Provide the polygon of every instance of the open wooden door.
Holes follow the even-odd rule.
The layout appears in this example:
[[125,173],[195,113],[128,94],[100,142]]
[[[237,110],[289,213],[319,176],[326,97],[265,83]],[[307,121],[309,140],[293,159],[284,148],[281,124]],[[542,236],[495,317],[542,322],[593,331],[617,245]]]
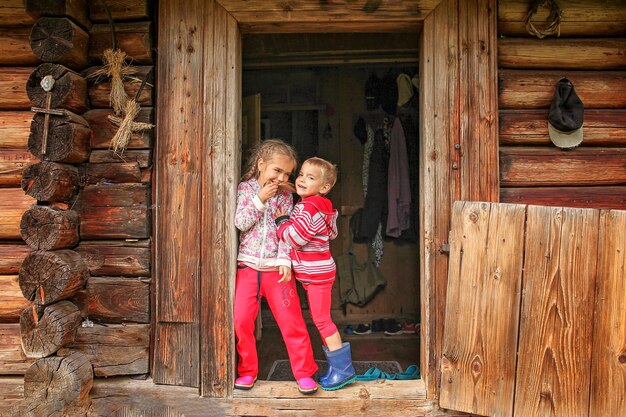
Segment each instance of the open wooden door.
[[241,147],[242,151],[242,158],[241,162],[242,170],[243,171],[247,165],[247,159],[250,153],[250,150],[256,146],[259,142],[261,137],[261,93],[248,96],[242,98],[242,143]]
[[626,402],[623,395],[626,389],[626,307],[626,285],[623,274],[626,267],[626,211],[549,207],[458,201],[453,205],[448,286],[442,359],[440,407],[485,416],[609,416],[626,415]]

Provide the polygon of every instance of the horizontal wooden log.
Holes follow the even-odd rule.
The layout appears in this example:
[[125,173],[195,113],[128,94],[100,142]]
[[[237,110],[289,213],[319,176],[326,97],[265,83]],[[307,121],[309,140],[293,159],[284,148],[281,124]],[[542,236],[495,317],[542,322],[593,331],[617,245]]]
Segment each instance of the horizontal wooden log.
[[562,77],[567,76],[573,83],[577,93],[583,102],[586,109],[626,108],[626,73],[622,71],[578,71],[510,70],[500,69],[499,74],[499,108],[529,109],[534,108],[549,108],[553,97],[556,84]]
[[[334,20],[330,21],[322,19],[302,22],[300,21],[288,21],[272,22],[268,21],[254,22],[239,22],[239,28],[242,34],[246,34],[250,33],[255,35],[264,33],[271,34],[299,34],[304,32],[309,33],[405,33],[413,34],[419,33],[423,26],[423,21],[419,19],[397,20],[393,19],[385,20],[351,21]],[[367,62],[371,62],[371,57]],[[385,63],[390,62],[386,60]]]
[[[82,115],[90,124],[92,131],[90,146],[94,149],[108,149],[111,145],[111,141],[119,127],[109,121],[108,116],[113,115],[112,109],[94,109],[87,112]],[[154,129],[150,129],[140,132],[136,132],[132,134],[126,149],[144,149],[152,147]],[[135,119],[136,122],[149,123],[154,124],[154,109],[151,107],[145,107],[140,110],[138,115]],[[2,128],[2,120],[0,115],[0,133]]]
[[36,19],[46,16],[51,17],[66,17],[70,18],[84,29],[89,30],[91,26],[91,22],[88,16],[87,0],[57,0],[53,1],[47,0],[26,0],[26,10],[28,14]]
[[626,48],[626,38],[593,38],[581,39],[577,38],[557,39],[547,38],[543,39],[511,38],[500,38],[498,42],[498,66],[505,68],[563,69],[568,70],[619,70],[626,69],[626,61],[623,56]]
[[20,289],[17,275],[0,275],[0,323],[18,323],[21,312],[26,308],[34,304],[24,298]]
[[84,188],[76,205],[80,215],[80,234],[82,239],[102,239],[135,238],[140,239],[150,237],[151,231],[149,210],[150,198],[150,187],[143,184],[114,184],[110,185],[89,185]]
[[54,77],[55,83],[51,92],[52,95],[51,108],[58,109],[66,109],[78,114],[85,112],[89,106],[87,100],[87,81],[79,74],[60,64],[46,63],[41,65],[30,75],[26,84],[27,95],[36,107],[46,108],[47,98],[46,93],[41,86],[41,80],[48,75]]
[[20,323],[22,346],[27,357],[36,358],[41,358],[49,356],[53,354],[62,347],[73,342],[75,338],[76,332],[81,322],[81,316],[78,307],[73,303],[69,301],[60,301],[44,308],[44,307],[34,305],[23,310],[20,316]]
[[32,250],[29,246],[22,244],[18,244],[0,243],[0,275],[17,275],[19,271],[20,266],[24,259]]
[[137,162],[140,168],[145,168],[152,165],[152,151],[147,149],[148,150],[126,150],[123,155],[119,155],[110,150],[95,150],[91,152],[89,162],[94,164],[103,163],[131,162],[132,161]]
[[[93,366],[94,374],[99,377],[107,377],[111,376],[145,374],[149,372],[149,348],[150,326],[146,324],[118,325],[113,324],[105,327],[97,325],[93,327],[82,327],[78,329],[75,342],[68,347],[67,351],[77,351],[86,354]],[[59,354],[64,354],[66,348],[59,350]]]
[[109,276],[142,277],[150,276],[151,272],[151,252],[149,240],[141,240],[134,242],[130,242],[122,240],[112,241],[85,241],[83,240],[75,249],[83,258],[87,263],[91,276]]
[[37,205],[32,207],[27,211],[23,215],[20,226],[20,231],[23,239],[30,247],[36,250],[50,250],[71,248],[78,244],[79,238],[78,230],[79,224],[78,213],[72,210],[62,210],[50,207]]
[[32,52],[30,40],[31,27],[0,27],[0,50],[3,52],[0,55],[0,66],[33,66],[38,65],[42,61]]
[[86,289],[80,291],[71,299],[81,311],[82,316],[104,323],[120,323],[124,322],[145,323],[150,323],[150,279],[145,279],[110,277],[90,277],[87,283]]
[[29,152],[30,151],[20,149],[14,150],[5,149],[0,151],[0,187],[16,187],[20,185],[24,169],[30,165],[38,162],[38,159]]
[[[138,97],[136,97],[142,82],[153,67],[151,66],[132,66],[137,71],[135,74],[127,76],[124,81],[124,88],[127,96],[135,99],[140,106],[149,107],[154,105],[153,91],[154,78],[150,76],[149,84],[145,85]],[[88,91],[90,103],[92,108],[111,108],[110,100],[111,86],[110,80],[104,77],[90,78],[90,75],[101,67],[91,67],[84,72],[89,81],[89,86]]]
[[20,327],[19,323],[14,323],[6,324],[0,323],[0,375],[24,375],[28,369],[35,360],[31,358],[27,358],[23,351],[21,346]]
[[3,0],[2,5],[0,8],[0,26],[5,27],[26,26],[30,28],[36,22],[31,16],[27,14],[24,5],[24,0]]
[[24,377],[24,394],[27,404],[25,411],[27,417],[60,415],[67,416],[73,416],[86,415],[90,403],[89,393],[93,385],[93,371],[88,356],[77,352],[73,353],[66,357],[52,357],[39,359],[29,368]]
[[[150,16],[150,0],[107,0],[107,5],[112,18],[116,22],[127,20],[149,20]],[[92,22],[104,23],[108,23],[108,18],[102,2],[89,2],[89,17]]]
[[[128,23],[115,23],[115,30],[117,47],[126,53],[129,59],[138,64],[149,64],[153,63],[152,52],[153,47],[151,22],[130,22]],[[89,57],[95,62],[101,61],[105,50],[112,48],[111,39],[111,28],[109,24],[94,24],[90,32]]]
[[89,144],[91,135],[91,130],[88,122],[80,116],[66,110],[63,115],[50,115],[49,118],[45,150],[45,155],[43,146],[45,127],[45,116],[42,114],[36,114],[33,118],[28,143],[28,148],[31,153],[42,160],[44,159],[49,161],[67,163],[79,163],[88,160],[90,152]]
[[71,200],[78,193],[78,171],[76,167],[70,165],[51,162],[41,162],[27,167],[23,172],[21,184],[22,189],[29,195],[40,201],[51,202],[59,201],[64,202]]
[[33,113],[29,111],[0,111],[0,153],[4,149],[26,149],[29,135],[30,133],[30,124],[32,119]]
[[41,17],[33,27],[30,37],[30,45],[36,57],[44,62],[50,62],[59,64],[75,70],[80,70],[86,68],[89,62],[87,54],[89,46],[89,34],[68,18]]
[[[548,117],[548,109],[534,110],[523,110],[501,109],[499,113],[499,135],[500,145],[527,145],[531,146],[544,145],[552,145],[547,131]],[[626,146],[626,110],[603,109],[584,110],[583,141],[580,146],[606,146],[610,147],[621,146]]]
[[30,75],[35,68],[33,67],[0,67],[0,109],[7,110],[30,110],[32,105],[30,100],[27,95],[25,85]]
[[24,193],[24,191],[18,188],[0,188],[0,239],[7,240],[17,240],[21,241],[20,228],[20,224],[23,213],[29,209],[37,201]]
[[564,151],[554,147],[500,147],[500,178],[502,187],[547,186],[622,185],[626,183],[626,148],[578,148],[568,151]]
[[[563,12],[560,23],[558,36],[563,37],[617,37],[626,35],[626,26],[624,22],[626,18],[626,11],[621,0],[569,0],[561,5]],[[530,36],[525,27],[525,22],[529,9],[529,3],[525,0],[500,0],[498,4],[498,31],[500,35],[509,36]],[[537,28],[541,28],[548,19],[549,8],[540,6],[532,21]]]
[[142,174],[138,163],[136,162],[109,163],[85,164],[80,167],[81,176],[84,180],[85,184],[114,183],[138,183],[142,182]]
[[65,249],[56,251],[35,251],[28,255],[23,262],[19,272],[19,279],[20,287],[25,298],[32,301],[38,305],[48,305],[70,297],[84,287],[89,275],[87,265],[77,252]]
[[500,202],[507,203],[563,207],[574,207],[585,208],[626,210],[626,186],[602,186],[594,187],[576,186],[574,187],[530,187],[508,188],[501,188],[500,193]]

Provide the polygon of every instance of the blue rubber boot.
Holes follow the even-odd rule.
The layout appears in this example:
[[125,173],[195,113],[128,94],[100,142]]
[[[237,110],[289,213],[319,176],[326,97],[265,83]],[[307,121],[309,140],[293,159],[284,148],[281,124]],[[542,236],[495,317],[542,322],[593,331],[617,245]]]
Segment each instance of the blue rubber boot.
[[350,345],[348,342],[344,342],[340,349],[333,351],[324,350],[329,365],[329,369],[328,373],[320,378],[320,384],[323,390],[330,391],[338,390],[346,385],[356,381],[356,373],[352,363]]
[[[319,379],[320,384],[325,383],[328,378],[332,373],[332,367],[329,361],[328,363],[328,368],[326,374],[322,375]],[[323,345],[322,347],[325,355],[326,357],[329,355],[327,355],[329,351],[327,347],[328,346]]]

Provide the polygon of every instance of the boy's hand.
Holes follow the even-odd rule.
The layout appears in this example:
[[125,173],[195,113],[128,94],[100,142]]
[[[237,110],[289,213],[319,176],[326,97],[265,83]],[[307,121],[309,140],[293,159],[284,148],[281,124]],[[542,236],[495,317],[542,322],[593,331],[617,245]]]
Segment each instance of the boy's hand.
[[273,197],[277,193],[278,189],[278,184],[279,183],[270,181],[270,182],[265,183],[261,188],[258,193],[258,196],[262,203],[264,203],[269,199]]
[[276,209],[275,214],[275,218],[276,218],[287,215],[286,210],[282,207],[280,207]]
[[282,278],[277,282],[280,283],[285,282],[289,282],[291,279],[292,272],[290,268],[286,266],[281,265],[280,267],[279,265],[279,273]]

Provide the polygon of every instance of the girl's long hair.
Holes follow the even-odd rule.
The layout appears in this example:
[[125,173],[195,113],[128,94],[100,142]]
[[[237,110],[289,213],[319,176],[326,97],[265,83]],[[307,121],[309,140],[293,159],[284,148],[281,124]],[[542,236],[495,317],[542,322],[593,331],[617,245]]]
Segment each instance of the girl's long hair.
[[297,166],[297,153],[293,147],[279,139],[266,139],[258,144],[251,152],[246,169],[243,174],[241,180],[246,181],[252,178],[256,178],[259,174],[258,165],[259,160],[262,159],[267,162],[271,161],[276,154],[280,154],[291,158]]

